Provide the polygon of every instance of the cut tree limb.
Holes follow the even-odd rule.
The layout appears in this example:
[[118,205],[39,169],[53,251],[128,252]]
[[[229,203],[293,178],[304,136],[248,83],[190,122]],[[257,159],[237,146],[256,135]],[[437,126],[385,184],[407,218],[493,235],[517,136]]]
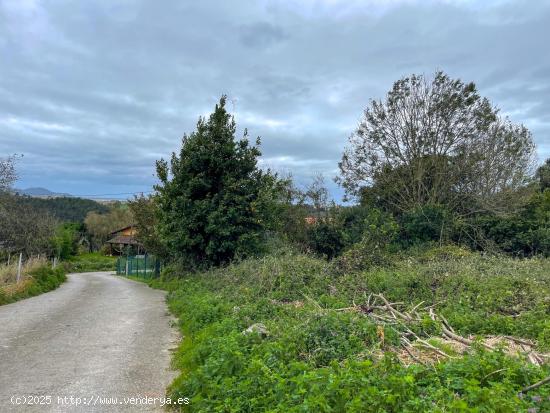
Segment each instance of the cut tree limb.
[[533,384],[522,389],[521,392],[522,393],[532,390],[541,386],[545,384],[550,382],[550,376],[549,376],[540,381]]

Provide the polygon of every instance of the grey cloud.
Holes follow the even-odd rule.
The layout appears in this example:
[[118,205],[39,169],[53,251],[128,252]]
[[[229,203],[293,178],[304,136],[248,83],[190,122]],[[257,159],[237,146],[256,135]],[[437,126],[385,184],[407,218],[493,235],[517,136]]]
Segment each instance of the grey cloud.
[[[179,1],[153,2],[143,0],[79,2],[62,1],[8,2],[0,0],[0,153],[23,153],[21,186],[41,185],[60,192],[101,193],[147,190],[153,182],[154,160],[178,148],[182,134],[192,131],[199,116],[209,113],[221,94],[228,93],[240,130],[247,126],[252,137],[261,135],[265,165],[291,173],[302,183],[315,172],[323,172],[329,181],[337,172],[337,164],[346,141],[371,98],[383,98],[395,79],[411,73],[431,73],[437,69],[478,84],[479,89],[515,121],[527,124],[539,146],[539,160],[550,156],[550,56],[545,52],[549,36],[550,2],[494,1],[481,3],[452,1],[405,1],[382,7],[378,1],[310,2]],[[331,182],[331,189],[337,197],[341,192]]]
[[241,41],[246,46],[255,49],[268,47],[287,38],[286,33],[279,27],[267,22],[258,22],[252,24],[244,25],[239,28]]

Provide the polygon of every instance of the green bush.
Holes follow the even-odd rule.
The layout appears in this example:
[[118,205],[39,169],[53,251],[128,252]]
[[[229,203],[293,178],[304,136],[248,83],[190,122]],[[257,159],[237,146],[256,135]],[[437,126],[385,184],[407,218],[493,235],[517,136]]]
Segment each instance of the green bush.
[[411,245],[433,241],[441,241],[449,240],[453,233],[454,222],[450,214],[443,205],[424,205],[406,213],[401,217],[403,231],[402,238],[402,242],[406,245]]
[[420,255],[419,259],[424,262],[432,261],[453,260],[459,260],[471,256],[472,252],[468,249],[463,247],[451,244],[440,246],[430,248],[425,251]]
[[329,260],[340,254],[344,247],[343,233],[336,226],[326,222],[320,222],[313,225],[308,231],[308,243],[314,252],[325,257]]
[[76,254],[78,248],[77,241],[80,224],[64,223],[57,228],[55,235],[52,239],[53,249],[56,256],[63,260],[68,259]]
[[517,256],[530,256],[537,255],[550,256],[550,188],[544,191],[533,195],[523,209],[516,213],[503,216],[497,215],[482,215],[475,218],[474,225],[479,228],[484,238],[492,243],[502,251]]
[[392,216],[377,209],[368,209],[368,211],[363,221],[364,231],[360,242],[354,244],[345,252],[333,262],[332,269],[336,274],[341,274],[365,270],[374,266],[387,266],[392,263],[389,256],[392,248],[392,244],[396,241],[399,227]]
[[369,223],[369,215],[370,209],[363,206],[355,205],[357,206],[345,207],[340,207],[339,212],[336,219],[341,229],[344,242],[346,246],[351,246],[361,241],[365,232],[366,227]]

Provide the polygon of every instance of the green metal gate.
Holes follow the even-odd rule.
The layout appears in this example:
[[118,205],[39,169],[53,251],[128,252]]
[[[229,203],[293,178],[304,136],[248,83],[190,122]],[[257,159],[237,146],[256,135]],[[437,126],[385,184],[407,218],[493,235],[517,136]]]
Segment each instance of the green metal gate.
[[156,278],[159,276],[162,265],[159,259],[151,255],[138,255],[134,256],[122,256],[117,259],[116,268],[116,275],[131,275],[143,278]]

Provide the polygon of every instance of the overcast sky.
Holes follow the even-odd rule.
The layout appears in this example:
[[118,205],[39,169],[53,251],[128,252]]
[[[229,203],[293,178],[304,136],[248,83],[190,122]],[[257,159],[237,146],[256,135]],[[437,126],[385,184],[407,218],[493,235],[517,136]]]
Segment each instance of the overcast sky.
[[16,153],[25,155],[19,164],[21,179],[17,187],[42,186],[55,191],[77,194],[105,194],[148,191],[154,182],[154,161],[179,148],[182,135],[193,130],[199,116],[208,114],[222,93],[229,95],[229,106],[240,127],[247,127],[251,136],[262,136],[262,164],[292,175],[302,184],[317,171],[325,174],[336,199],[342,193],[331,180],[337,173],[337,162],[369,99],[383,97],[395,80],[410,73],[432,73],[437,69],[478,85],[480,91],[514,121],[528,125],[537,143],[540,162],[550,155],[550,1],[430,0],[376,0],[170,1],[132,0],[74,1],[0,0],[0,156]]

